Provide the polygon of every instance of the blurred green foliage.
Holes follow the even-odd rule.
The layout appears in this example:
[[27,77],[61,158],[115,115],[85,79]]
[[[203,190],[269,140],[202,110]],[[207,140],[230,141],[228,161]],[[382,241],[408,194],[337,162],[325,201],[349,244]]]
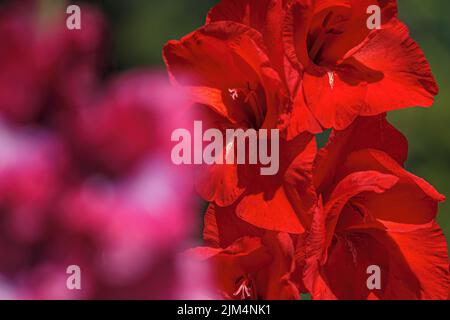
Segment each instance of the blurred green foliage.
[[[395,111],[390,114],[391,122],[408,137],[410,150],[407,165],[408,170],[430,182],[443,194],[450,198],[450,132],[446,131],[450,128],[450,93],[448,89],[450,85],[450,0],[434,0],[430,1],[416,0],[398,0],[401,19],[406,22],[411,32],[412,37],[419,43],[427,58],[440,88],[440,92],[436,99],[435,105],[430,109],[414,108]],[[447,237],[448,243],[450,238],[450,199],[440,205],[439,221]]]
[[212,0],[100,0],[85,0],[84,3],[92,3],[100,6],[107,15],[110,23],[113,48],[112,65],[117,69],[127,69],[131,67],[154,66],[163,66],[162,53],[162,48],[168,40],[180,38],[204,24],[207,12],[218,1]]
[[[442,193],[450,197],[450,135],[447,131],[450,126],[450,93],[447,89],[450,85],[450,0],[398,0],[400,15],[409,27],[413,38],[420,44],[431,66],[440,87],[440,93],[433,108],[429,109],[414,108],[392,112],[390,116],[391,122],[408,137],[410,145],[410,154],[407,166],[410,171],[432,183]],[[107,14],[112,27],[113,53],[111,57],[111,63],[114,69],[118,70],[140,66],[163,67],[161,52],[164,43],[171,39],[178,39],[202,25],[208,9],[219,1],[213,0],[105,0],[87,1],[101,6]],[[444,229],[448,239],[450,239],[450,200],[441,206],[439,220]]]

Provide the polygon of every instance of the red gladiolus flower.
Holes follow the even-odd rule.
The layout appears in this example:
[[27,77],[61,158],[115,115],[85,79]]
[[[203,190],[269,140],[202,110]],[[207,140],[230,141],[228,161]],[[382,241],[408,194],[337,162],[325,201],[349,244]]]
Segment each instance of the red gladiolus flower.
[[256,31],[243,25],[228,21],[212,23],[186,36],[180,41],[171,41],[164,47],[164,56],[170,76],[174,84],[190,87],[193,102],[206,106],[229,122],[240,127],[259,129],[266,128],[276,128],[282,125],[282,116],[288,107],[288,101],[280,77],[272,67],[269,59],[264,49],[264,45],[261,35]]
[[[276,73],[271,67],[267,56],[262,49],[263,45],[261,37],[257,32],[245,26],[229,22],[221,22],[209,25],[187,36],[180,41],[170,41],[164,49],[164,55],[170,76],[175,83],[189,88],[194,102],[209,108],[213,112],[201,111],[203,119],[213,118],[207,122],[219,128],[252,128],[258,130],[264,128],[277,128],[281,110],[286,104],[281,83]],[[205,185],[200,181],[197,185],[198,192],[208,201],[214,201],[221,206],[231,205],[244,191],[239,182],[237,165],[220,165],[219,167],[209,166],[205,169],[210,171],[205,180],[211,184]]]
[[[300,239],[298,250],[299,262],[303,267],[305,285],[315,299],[446,299],[449,288],[449,268],[446,242],[442,231],[435,221],[438,203],[445,199],[428,183],[403,169],[402,164],[406,157],[407,146],[405,138],[386,121],[384,116],[357,119],[346,131],[333,133],[330,143],[321,150],[316,165],[317,174],[315,182],[320,198],[308,235]],[[369,289],[367,285],[367,268],[374,265],[381,269],[381,288]]]
[[298,93],[299,72],[292,67],[285,52],[284,33],[284,24],[287,17],[291,1],[277,0],[223,0],[209,11],[206,23],[207,25],[218,21],[232,21],[249,26],[260,34],[272,65],[283,82],[288,93],[291,105],[289,108],[289,124],[286,130],[287,136],[289,139],[304,131],[309,131],[313,133],[317,133],[322,131],[320,124],[315,118],[309,109],[304,106],[303,100],[299,103]]
[[[293,135],[304,130],[316,133],[321,131],[320,127],[342,129],[346,128],[358,116],[368,116],[380,114],[386,111],[418,105],[427,107],[432,105],[434,96],[439,92],[426,59],[417,44],[410,38],[406,27],[397,17],[397,6],[395,0],[267,0],[260,1],[248,0],[224,0],[211,10],[208,16],[207,23],[230,20],[251,26],[262,34],[272,63],[288,86],[294,106],[291,115],[289,134]],[[376,4],[381,10],[381,22],[380,29],[370,30],[367,25],[368,18],[367,9]]]
[[188,254],[211,263],[213,271],[221,296],[226,299],[240,299],[244,300],[251,299],[299,299],[299,293],[298,289],[291,279],[291,275],[294,270],[294,248],[291,237],[287,234],[266,231],[254,227],[236,218],[230,210],[221,208],[210,204],[205,217],[205,227],[204,236],[206,244],[211,246],[191,249]]
[[[255,30],[238,23],[227,21],[211,23],[187,36],[180,41],[170,41],[164,49],[164,55],[170,76],[175,84],[185,87],[190,91],[193,102],[197,104],[198,116],[210,127],[222,130],[229,129],[285,129],[285,117],[289,110],[289,100],[287,89],[267,55],[261,34]],[[289,200],[291,190],[300,190],[307,193],[305,180],[311,180],[312,161],[315,155],[315,144],[312,134],[305,133],[290,141],[283,138],[280,143],[280,170],[275,176],[261,176],[257,165],[220,164],[204,165],[196,176],[196,188],[203,198],[222,207],[227,207],[237,202],[236,214],[244,220],[256,226],[270,230],[294,233],[302,233],[304,229],[298,216],[306,213],[309,209],[310,199],[306,194],[298,214],[291,206]],[[226,147],[222,150],[225,155],[229,152]],[[303,184],[296,188],[294,184]]]
[[[298,70],[301,75],[301,89],[297,92],[324,128],[344,129],[358,116],[368,116],[377,115],[387,111],[414,106],[431,106],[438,89],[428,64],[420,48],[410,37],[407,28],[397,17],[396,0],[299,0],[293,2],[285,22],[284,39],[286,51],[293,68]],[[367,26],[367,8],[372,5],[377,5],[381,10],[381,24],[380,29],[369,30]]]

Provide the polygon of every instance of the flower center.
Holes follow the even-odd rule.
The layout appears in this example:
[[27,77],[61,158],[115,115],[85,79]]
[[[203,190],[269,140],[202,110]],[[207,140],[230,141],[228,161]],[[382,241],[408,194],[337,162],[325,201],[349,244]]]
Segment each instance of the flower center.
[[252,298],[252,284],[248,277],[244,276],[239,279],[238,280],[238,286],[237,290],[233,293],[233,296],[238,297],[242,300],[247,300]]
[[332,90],[333,88],[334,90],[334,84],[335,82],[334,77],[334,73],[333,71],[329,71],[327,72],[329,79],[329,84]]
[[229,88],[228,92],[231,98],[239,109],[238,112],[242,112],[249,128],[260,129],[264,121],[265,115],[265,103],[259,103],[264,100],[264,95],[260,93],[260,87],[256,86],[254,89],[250,83],[251,82],[247,82],[247,86],[243,88]]
[[229,92],[231,97],[234,101],[238,99],[239,98],[239,94],[237,89],[228,89],[228,93]]
[[351,239],[345,238],[344,237],[345,245],[349,250],[352,256],[353,264],[356,265],[357,265],[357,251]]
[[343,32],[341,25],[344,20],[345,22],[345,17],[330,10],[325,16],[322,21],[319,27],[314,30],[308,37],[308,51],[310,59],[317,65],[322,65],[324,62],[322,58],[322,52],[324,48],[325,43],[330,40],[330,36],[338,35]]

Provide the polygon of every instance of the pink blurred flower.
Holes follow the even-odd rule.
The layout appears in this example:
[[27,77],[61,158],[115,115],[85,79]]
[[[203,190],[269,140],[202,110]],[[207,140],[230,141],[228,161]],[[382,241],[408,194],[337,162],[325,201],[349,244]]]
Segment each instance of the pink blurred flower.
[[182,93],[176,92],[166,84],[166,79],[159,75],[144,71],[134,71],[119,76],[111,80],[104,91],[98,94],[94,102],[76,110],[75,114],[67,114],[71,118],[61,122],[62,126],[70,125],[64,128],[71,142],[75,156],[87,170],[99,170],[115,175],[133,170],[149,156],[161,155],[167,163],[170,163],[171,132],[175,128],[184,126],[190,118],[186,114],[179,111],[187,108],[187,104]]
[[[138,70],[115,76],[105,86],[99,82],[105,34],[105,23],[101,15],[93,8],[82,6],[84,24],[82,30],[68,31],[65,25],[65,13],[42,20],[37,1],[29,0],[0,8],[0,148],[0,297],[27,299],[156,299],[203,298],[209,296],[207,273],[202,267],[178,254],[187,248],[193,222],[192,215],[195,206],[189,167],[176,167],[171,160],[171,134],[174,129],[188,126],[191,118],[185,110],[190,109],[183,93],[168,85],[166,77],[148,70]],[[68,290],[66,268],[74,264],[81,268],[81,290]]]
[[[85,186],[69,192],[60,202],[55,219],[58,227],[55,239],[50,248],[52,258],[44,260],[32,273],[25,285],[25,297],[44,299],[113,299],[174,299],[182,288],[179,279],[182,275],[177,264],[177,252],[182,249],[184,234],[179,213],[163,206],[150,210],[121,195],[121,190],[113,190],[108,187],[104,190],[97,186]],[[82,291],[69,291],[66,287],[66,268],[70,265],[79,265],[82,273]]]
[[[187,118],[161,117],[173,108],[186,106],[185,100],[175,92],[157,75],[142,72],[122,76],[110,86],[92,106],[85,106],[72,123],[68,117],[60,125],[70,129],[59,137],[58,132],[44,133],[2,125],[0,129],[0,161],[0,219],[3,235],[0,239],[0,274],[6,275],[8,284],[14,288],[14,294],[22,298],[55,299],[91,299],[128,298],[150,299],[186,297],[193,287],[193,281],[186,281],[184,276],[186,264],[178,258],[178,253],[187,247],[186,240],[191,230],[193,203],[191,177],[187,167],[177,167],[172,164],[170,156],[170,131]],[[83,289],[71,291],[66,288],[66,267],[75,264],[82,269]],[[207,292],[198,281],[193,292]],[[112,179],[107,173],[111,172],[119,173]],[[195,272],[191,270],[191,278],[195,279]]]
[[64,10],[53,16],[43,16],[39,9],[39,1],[12,1],[0,8],[0,75],[0,112],[12,121],[27,122],[46,116],[49,110],[53,112],[61,108],[75,107],[86,101],[95,88],[98,76],[98,70],[102,63],[101,55],[104,44],[105,23],[101,14],[92,8],[83,6],[84,29],[72,31],[66,28],[65,22],[66,16]]
[[63,183],[62,179],[66,165],[66,161],[61,143],[49,134],[38,130],[14,130],[0,122],[0,269],[0,273],[13,279],[20,271],[31,266],[39,249],[40,245],[44,242],[50,227],[48,214],[60,194]]

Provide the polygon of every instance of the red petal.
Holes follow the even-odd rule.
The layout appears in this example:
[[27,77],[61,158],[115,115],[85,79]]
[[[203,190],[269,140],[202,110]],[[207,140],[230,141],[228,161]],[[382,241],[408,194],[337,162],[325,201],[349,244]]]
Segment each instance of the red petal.
[[364,100],[365,104],[360,110],[360,115],[374,115],[391,110],[415,106],[430,107],[433,103],[434,97],[439,91],[429,66],[423,53],[419,47],[410,37],[406,25],[395,19],[382,29],[373,31],[361,46],[346,54],[349,58],[342,65],[349,64],[359,70],[361,65],[367,68],[381,72],[384,76],[378,81],[370,81],[364,84],[368,89]]
[[232,299],[236,298],[234,295],[236,291],[239,280],[244,277],[252,277],[263,268],[269,266],[272,258],[267,249],[264,247],[260,238],[243,237],[233,243],[225,249],[203,247],[191,249],[187,253],[203,260],[208,260],[212,265],[214,274],[216,278],[217,284],[225,298]]
[[369,170],[351,173],[339,182],[326,203],[325,207],[327,236],[327,246],[331,243],[332,237],[335,232],[335,228],[342,211],[344,207],[353,197],[357,196],[361,197],[362,194],[369,196],[373,194],[383,194],[387,192],[397,184],[399,180],[396,176],[382,173],[375,171],[367,171]]
[[299,236],[296,251],[297,262],[302,265],[303,279],[302,279],[305,287],[311,295],[313,299],[323,299],[330,300],[336,298],[321,275],[320,270],[324,257],[325,250],[327,249],[326,244],[327,233],[326,226],[326,215],[322,203],[322,199],[320,199],[316,208],[311,226],[309,232]]
[[[316,268],[315,283],[313,298],[318,299],[371,299],[375,298],[388,300],[397,299],[446,299],[449,289],[448,254],[444,235],[435,222],[408,232],[389,232],[371,229],[355,229],[338,238],[331,250],[326,264],[322,267]],[[379,266],[381,271],[381,289],[368,290],[366,283],[368,278],[367,267],[372,265]]]
[[[223,207],[233,204],[236,200],[245,190],[245,186],[242,181],[242,174],[240,166],[236,164],[203,164],[195,168],[195,187],[200,196],[205,200],[209,202],[214,202]],[[199,113],[199,117],[202,121],[202,129],[207,130],[211,128],[235,128],[235,126],[216,113],[203,106],[198,106],[196,111]],[[223,146],[222,152],[215,156],[223,161],[226,154],[226,146]],[[204,148],[207,143],[204,143],[203,146]],[[221,133],[225,136],[224,132]]]
[[362,207],[374,217],[381,220],[410,224],[422,224],[427,223],[436,217],[438,203],[444,201],[445,197],[438,192],[429,184],[424,180],[408,172],[385,153],[377,150],[362,150],[353,153],[349,156],[339,175],[345,175],[351,172],[370,170],[374,170],[397,177],[399,181],[394,187],[380,195],[368,194],[358,199],[356,203]]
[[261,272],[259,276],[259,282],[263,282],[264,291],[262,293],[263,297],[268,300],[288,300],[299,299],[300,295],[297,287],[291,279],[295,267],[294,254],[294,248],[291,237],[285,233],[274,233],[270,232],[263,238],[263,242],[271,253],[273,259],[271,265],[264,270],[266,272]]
[[336,172],[343,164],[347,156],[354,151],[368,148],[381,150],[388,154],[401,165],[406,161],[408,150],[408,144],[406,139],[401,132],[400,132],[387,122],[385,115],[371,117],[360,117],[349,127],[343,131],[333,131],[326,146],[319,151],[315,166],[315,185],[320,192],[325,192],[330,189],[335,179]]
[[214,202],[222,207],[226,207],[232,205],[242,194],[245,190],[245,186],[240,184],[239,173],[239,169],[237,164],[214,164],[212,165],[204,165],[196,171],[195,182],[196,189],[197,191],[203,199],[209,202]]
[[284,189],[281,185],[266,200],[264,193],[250,194],[245,196],[240,202],[237,207],[237,213],[239,217],[245,221],[258,227],[269,230],[286,232],[296,234],[304,232],[304,228],[291,205]]
[[311,207],[315,200],[315,193],[311,191],[312,185],[312,179],[311,174],[312,168],[312,164],[316,151],[315,141],[312,135],[305,134],[290,142],[281,142],[280,149],[285,151],[280,154],[280,169],[277,175],[273,176],[261,176],[258,171],[248,178],[253,182],[247,188],[246,192],[242,199],[237,206],[237,213],[239,217],[251,224],[264,229],[298,234],[304,231],[303,223],[308,223],[303,219],[308,216]]
[[283,1],[267,0],[222,0],[209,12],[206,23],[211,23],[217,21],[235,21],[249,26],[257,30],[263,35],[270,59],[276,70],[283,74],[283,48],[281,39],[282,31],[282,23],[284,19],[285,11],[285,7]]
[[[346,19],[339,23],[335,28],[341,30],[338,33],[329,35],[323,46],[321,56],[321,60],[330,63],[334,63],[343,57],[348,51],[362,42],[370,32],[367,26],[367,22],[369,15],[367,12],[367,8],[372,5],[376,5],[380,7],[381,11],[381,25],[384,25],[397,16],[397,7],[396,0],[356,0],[336,1],[322,0],[318,2],[329,2],[334,3],[335,8],[328,6],[328,10],[332,10],[335,16],[340,15]],[[340,5],[341,8],[340,13],[335,6]],[[341,9],[350,6],[349,10]]]
[[222,247],[220,244],[220,239],[216,214],[215,204],[209,204],[205,214],[204,219],[203,237],[204,241],[207,246],[217,248]]
[[245,236],[253,236],[255,237],[263,235],[264,231],[253,226],[238,218],[235,210],[235,206],[224,208],[219,207],[213,204],[210,204],[206,212],[204,220],[204,230],[203,234],[205,243],[209,246],[216,247],[220,247],[224,248],[230,245],[236,240]]
[[299,1],[294,1],[287,12],[284,23],[283,30],[283,40],[285,48],[285,52],[292,67],[292,68],[300,71],[307,67],[312,63],[308,53],[307,40],[310,25],[313,18],[313,1],[309,0],[297,0]]
[[[404,232],[396,231],[385,232],[377,230],[366,230],[376,241],[384,247],[385,258],[375,256],[368,261],[371,264],[378,265],[381,267],[382,279],[382,289],[374,293],[381,299],[446,299],[449,288],[449,267],[446,240],[444,234],[437,224],[434,221],[429,224],[419,226],[414,230],[409,230]],[[408,226],[403,226],[399,223],[395,229],[399,230],[408,229]],[[380,263],[384,259],[387,263]]]
[[327,283],[327,279],[323,277],[321,267],[327,258],[327,250],[331,243],[336,231],[336,226],[341,218],[341,212],[350,199],[360,194],[369,192],[382,193],[392,187],[398,180],[396,177],[373,171],[366,172],[356,172],[344,178],[338,185],[330,197],[330,199],[326,204],[325,208],[322,208],[320,200],[315,212],[309,233],[305,236],[304,240],[300,239],[299,243],[298,254],[305,257],[304,264],[304,282],[306,287],[311,293],[314,299],[336,299],[336,295]]
[[233,123],[246,122],[248,116],[242,106],[235,103],[230,97],[229,90],[237,88],[247,88],[250,84],[259,85],[265,90],[265,100],[259,102],[260,113],[267,115],[266,126],[276,127],[278,119],[278,114],[284,113],[286,105],[282,100],[283,93],[282,84],[277,74],[270,66],[269,59],[265,53],[262,37],[258,32],[244,25],[228,21],[223,21],[210,24],[186,36],[180,41],[170,41],[164,48],[164,57],[170,76],[175,83],[188,87],[192,93],[192,97],[195,102],[207,105],[220,115],[225,117]]
[[344,129],[355,120],[360,113],[361,106],[366,93],[366,88],[364,84],[360,83],[352,86],[348,85],[342,73],[330,71],[328,72],[322,71],[318,71],[313,73],[308,72],[304,74],[303,88],[307,104],[313,114],[323,127],[328,128],[334,128],[338,130]]
[[386,286],[385,280],[388,268],[390,262],[388,256],[389,252],[372,237],[366,234],[363,233],[359,234],[346,234],[338,238],[333,246],[329,251],[329,256],[327,262],[321,269],[321,275],[324,280],[323,285],[327,287],[337,299],[359,299],[357,300],[367,299],[371,291],[367,288],[367,280],[370,276],[367,272],[367,268],[372,265],[378,265],[381,269],[381,286]]
[[303,94],[303,90],[299,90],[298,93],[294,99],[293,109],[290,115],[289,124],[287,131],[287,139],[292,139],[304,132],[309,132],[315,134],[321,133],[323,131],[321,126],[305,102]]

